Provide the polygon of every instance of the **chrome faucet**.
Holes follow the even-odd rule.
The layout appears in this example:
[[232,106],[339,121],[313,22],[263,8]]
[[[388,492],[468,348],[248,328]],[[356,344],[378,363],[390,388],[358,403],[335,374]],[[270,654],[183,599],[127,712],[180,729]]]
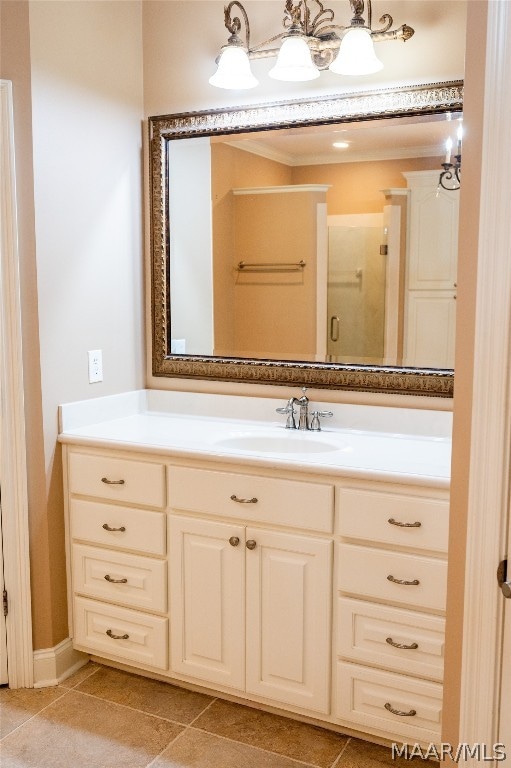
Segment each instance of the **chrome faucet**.
[[[287,415],[286,429],[296,429],[304,431],[321,431],[319,417],[328,417],[334,414],[330,411],[314,411],[312,415],[312,420],[309,420],[309,398],[305,395],[307,387],[302,387],[302,395],[300,398],[292,397],[289,399],[285,407],[277,408],[276,411],[281,414]],[[295,405],[299,406],[299,414],[298,425],[296,424],[295,415]]]

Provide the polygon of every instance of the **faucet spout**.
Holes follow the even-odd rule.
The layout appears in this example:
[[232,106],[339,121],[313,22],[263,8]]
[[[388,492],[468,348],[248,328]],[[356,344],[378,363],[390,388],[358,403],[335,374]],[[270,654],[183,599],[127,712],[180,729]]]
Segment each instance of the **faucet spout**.
[[301,430],[309,430],[309,411],[308,413],[309,400],[305,393],[300,398],[296,400],[300,408],[299,416],[298,429]]

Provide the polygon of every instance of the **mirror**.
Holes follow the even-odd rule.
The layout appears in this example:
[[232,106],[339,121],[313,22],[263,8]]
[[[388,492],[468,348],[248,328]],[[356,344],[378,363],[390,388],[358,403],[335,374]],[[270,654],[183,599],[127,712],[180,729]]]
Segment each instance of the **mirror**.
[[[151,189],[153,374],[443,396],[452,396],[452,343],[442,342],[440,352],[424,342],[420,324],[437,329],[431,338],[445,340],[454,333],[453,291],[455,280],[457,226],[452,223],[459,192],[436,192],[442,148],[449,127],[445,119],[458,120],[462,106],[462,83],[449,83],[317,100],[151,118]],[[406,220],[409,195],[426,198],[427,216],[434,215],[433,250],[425,269],[410,260]],[[440,294],[433,267],[450,260]],[[348,143],[348,153],[339,160],[342,149],[332,147],[334,140]],[[428,280],[414,289],[413,278],[426,272]]]

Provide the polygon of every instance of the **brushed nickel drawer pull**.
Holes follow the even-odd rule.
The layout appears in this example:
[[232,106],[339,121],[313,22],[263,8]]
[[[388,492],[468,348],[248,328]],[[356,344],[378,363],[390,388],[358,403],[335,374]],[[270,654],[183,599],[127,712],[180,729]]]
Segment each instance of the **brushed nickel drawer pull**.
[[238,503],[250,503],[254,504],[258,502],[258,499],[255,497],[248,499],[239,498],[234,494],[230,496],[230,499]]
[[101,478],[101,482],[102,482],[109,485],[122,485],[126,484],[124,479],[116,480],[111,480],[105,477]]
[[118,528],[114,528],[110,527],[106,522],[102,527],[106,530],[110,532],[125,532],[126,530],[125,526],[122,526]]
[[386,710],[390,712],[395,715],[402,717],[412,717],[417,714],[416,710],[412,709],[407,712],[394,709],[388,701],[384,706]]
[[240,542],[240,541],[239,537],[235,536],[233,536],[229,538],[229,544],[234,547],[238,546]]
[[422,524],[420,523],[422,522],[417,521],[413,523],[406,523],[397,521],[393,518],[389,518],[388,521],[389,524],[400,527],[413,528],[420,528]]
[[113,634],[112,630],[108,629],[107,631],[106,629],[106,634],[111,638],[117,640],[125,640],[129,639],[129,634],[119,635],[117,635]]
[[116,579],[112,578],[108,573],[104,577],[105,581],[106,580],[110,583],[116,583],[114,584],[121,583],[127,583],[127,578]]
[[412,643],[408,645],[404,644],[396,643],[391,637],[387,637],[386,639],[386,643],[398,649],[413,650],[417,649],[419,647],[417,643],[415,642]]
[[420,581],[417,579],[410,581],[399,579],[397,579],[391,575],[388,575],[387,578],[389,581],[397,584],[409,586],[410,585],[416,586],[420,584]]
[[254,540],[250,540],[249,538],[246,543],[246,547],[250,550],[254,550],[256,547],[256,541]]

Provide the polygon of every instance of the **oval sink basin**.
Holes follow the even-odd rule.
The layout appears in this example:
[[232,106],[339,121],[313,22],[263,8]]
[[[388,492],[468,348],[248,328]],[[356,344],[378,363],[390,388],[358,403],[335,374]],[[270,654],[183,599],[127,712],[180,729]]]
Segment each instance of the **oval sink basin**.
[[215,442],[216,447],[264,453],[315,453],[339,450],[339,445],[322,440],[317,440],[308,436],[298,437],[294,435],[285,436],[273,436],[248,435],[244,436],[235,436],[224,438]]

